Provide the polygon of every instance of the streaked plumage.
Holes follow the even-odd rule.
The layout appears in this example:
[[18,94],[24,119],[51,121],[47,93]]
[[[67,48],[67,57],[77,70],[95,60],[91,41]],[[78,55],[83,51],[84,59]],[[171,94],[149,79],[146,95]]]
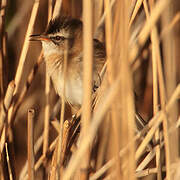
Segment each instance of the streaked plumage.
[[[63,67],[64,51],[67,47],[66,46],[66,41],[68,41],[68,57],[65,87],[65,95],[66,101],[75,107],[80,107],[82,103],[83,91],[83,60],[82,62],[83,56],[82,31],[82,23],[80,20],[64,17],[58,17],[55,19],[50,21],[46,31],[41,35],[36,36],[32,36],[32,39],[41,41],[44,53],[45,62],[46,62],[49,74],[53,82],[56,91],[61,97],[63,85]],[[93,74],[93,85],[97,87],[100,83],[99,74],[104,64],[105,60],[105,48],[103,44],[98,40],[94,39],[94,56],[93,61],[94,59]]]

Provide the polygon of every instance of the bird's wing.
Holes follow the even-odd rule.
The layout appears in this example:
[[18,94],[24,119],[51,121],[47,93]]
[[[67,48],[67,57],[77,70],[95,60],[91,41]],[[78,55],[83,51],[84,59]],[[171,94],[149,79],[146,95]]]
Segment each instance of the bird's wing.
[[93,40],[94,52],[94,57],[100,59],[98,60],[102,60],[105,61],[106,53],[105,49],[105,45],[103,43],[96,39]]
[[94,41],[94,71],[95,73],[93,75],[94,82],[93,89],[94,91],[99,87],[101,83],[101,78],[103,77],[100,77],[100,73],[104,65],[106,60],[106,56],[105,45],[103,43],[96,39],[94,39],[93,43]]

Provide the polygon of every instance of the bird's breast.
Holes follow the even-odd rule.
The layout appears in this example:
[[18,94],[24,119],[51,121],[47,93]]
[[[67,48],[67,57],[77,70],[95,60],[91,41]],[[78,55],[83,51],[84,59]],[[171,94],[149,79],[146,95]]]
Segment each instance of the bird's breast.
[[62,96],[64,83],[63,83],[65,78],[65,97],[66,101],[70,103],[72,105],[78,107],[80,107],[82,103],[83,90],[82,83],[82,71],[80,71],[80,66],[82,66],[78,63],[68,63],[67,72],[66,71],[66,76],[64,79],[63,68],[63,56],[60,56],[56,54],[50,54],[52,55],[45,56],[45,60],[47,68],[48,73],[50,76],[53,82],[54,87],[56,91],[59,96]]
[[55,89],[59,96],[62,96],[64,83],[63,83],[64,81],[65,80],[65,88],[64,90],[65,94],[65,98],[67,102],[74,106],[79,107],[81,106],[82,102],[83,92],[82,81],[81,76],[76,73],[74,75],[70,74],[66,74],[66,76],[64,80],[64,77],[63,72],[61,71],[54,71],[51,75],[51,76]]

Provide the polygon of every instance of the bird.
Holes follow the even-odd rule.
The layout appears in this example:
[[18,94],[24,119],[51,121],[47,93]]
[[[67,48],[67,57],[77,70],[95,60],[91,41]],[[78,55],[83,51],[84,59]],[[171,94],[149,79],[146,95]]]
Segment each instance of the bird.
[[[69,17],[58,16],[50,21],[45,31],[41,34],[35,34],[30,36],[30,41],[41,41],[42,45],[43,52],[48,74],[52,80],[56,92],[61,98],[63,94],[63,80],[66,79],[65,85],[65,101],[69,104],[76,110],[80,109],[82,105],[83,95],[83,42],[83,24],[81,20]],[[104,43],[103,43],[96,39],[93,39],[93,86],[92,90],[93,92],[101,85],[101,80],[100,73],[106,61],[106,51]],[[135,113],[135,117],[137,124],[141,124],[141,130],[146,124],[145,120],[141,117],[139,113]],[[68,48],[67,70],[66,75],[65,79],[63,71],[64,61],[64,53]]]
[[[81,20],[75,18],[59,16],[50,21],[44,33],[31,35],[30,38],[31,41],[40,41],[42,44],[43,53],[48,73],[53,83],[56,92],[61,98],[63,91],[63,80],[66,79],[65,84],[65,91],[64,93],[65,101],[73,107],[73,108],[78,109],[82,106],[83,94],[83,56],[85,56],[83,53],[83,24]],[[99,87],[101,82],[100,73],[106,60],[105,44],[96,39],[93,39],[93,76],[92,93]],[[64,66],[64,51],[68,52],[66,78],[64,76],[63,70]]]

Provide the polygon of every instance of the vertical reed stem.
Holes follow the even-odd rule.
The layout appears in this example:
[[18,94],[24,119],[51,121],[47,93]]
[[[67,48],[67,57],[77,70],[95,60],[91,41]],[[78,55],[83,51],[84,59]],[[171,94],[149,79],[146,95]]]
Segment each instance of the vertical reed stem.
[[34,180],[34,165],[35,161],[34,152],[34,118],[35,114],[34,109],[29,109],[28,112],[28,148],[27,146],[28,150],[28,174],[29,180]]
[[[93,54],[93,38],[92,34],[93,29],[92,12],[92,1],[90,0],[83,0],[83,96],[82,117],[81,122],[82,126],[81,137],[83,137],[86,133],[89,127],[91,118],[91,107],[92,89],[92,74],[93,58],[92,60]],[[82,163],[81,170],[81,177],[83,180],[88,179],[88,170],[90,158],[90,147],[89,147]]]

